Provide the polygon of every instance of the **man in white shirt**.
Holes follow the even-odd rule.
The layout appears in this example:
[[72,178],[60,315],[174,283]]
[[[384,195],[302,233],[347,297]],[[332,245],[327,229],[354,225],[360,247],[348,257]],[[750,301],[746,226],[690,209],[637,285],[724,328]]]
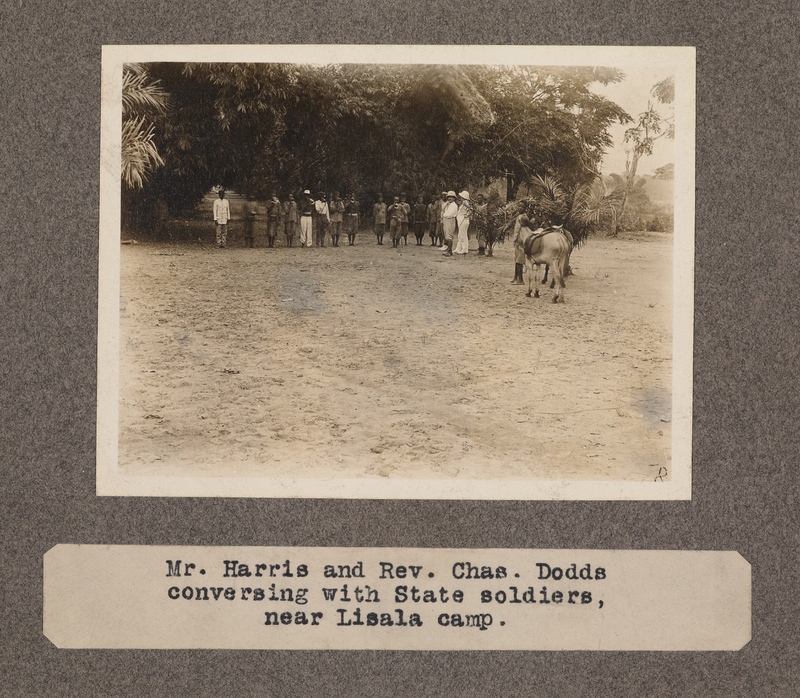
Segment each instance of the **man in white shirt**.
[[226,245],[227,229],[227,224],[231,217],[230,210],[229,201],[223,197],[225,196],[225,190],[219,189],[219,199],[214,201],[213,210],[213,215],[216,226],[216,244],[218,248],[224,248]]
[[314,201],[310,194],[310,190],[305,189],[299,203],[300,239],[300,243],[301,247],[312,248],[312,242],[313,220],[315,208]]
[[320,192],[314,205],[315,215],[315,227],[316,245],[319,247],[324,247],[326,234],[330,223],[330,218],[329,209],[324,192]]
[[446,249],[445,256],[452,256],[454,235],[456,231],[456,218],[458,211],[458,207],[456,203],[456,196],[454,191],[449,191],[446,196],[446,200],[442,212],[442,218],[444,241]]

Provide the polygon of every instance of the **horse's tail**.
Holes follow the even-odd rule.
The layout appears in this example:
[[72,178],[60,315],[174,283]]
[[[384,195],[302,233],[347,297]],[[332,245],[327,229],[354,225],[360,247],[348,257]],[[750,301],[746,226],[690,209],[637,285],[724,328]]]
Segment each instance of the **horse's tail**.
[[565,287],[565,283],[564,280],[569,270],[569,261],[573,245],[572,244],[571,236],[565,231],[561,230],[560,243],[560,251],[555,261],[559,274],[561,288]]
[[568,250],[566,254],[565,266],[564,271],[563,278],[572,273],[570,262],[571,253],[574,249],[574,238],[572,234],[566,229],[562,229],[562,232],[565,236],[569,244]]

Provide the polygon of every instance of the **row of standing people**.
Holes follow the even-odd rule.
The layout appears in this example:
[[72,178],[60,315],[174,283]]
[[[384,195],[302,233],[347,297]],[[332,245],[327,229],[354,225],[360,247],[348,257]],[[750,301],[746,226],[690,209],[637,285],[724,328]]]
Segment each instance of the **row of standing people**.
[[[475,207],[468,192],[443,191],[439,197],[426,205],[423,195],[419,195],[416,204],[412,207],[404,193],[394,197],[391,204],[384,203],[383,194],[378,194],[373,209],[374,231],[378,245],[383,245],[387,225],[393,248],[407,243],[409,228],[413,229],[418,245],[422,245],[424,236],[428,231],[432,246],[440,246],[447,256],[468,253],[468,234]],[[329,232],[332,246],[337,247],[343,230],[347,236],[349,245],[354,245],[360,217],[360,206],[353,193],[345,201],[335,191],[329,204],[323,191],[314,200],[309,190],[305,190],[297,202],[292,194],[282,203],[274,191],[266,205],[267,242],[269,247],[274,247],[279,231],[283,229],[287,246],[292,247],[295,235],[299,229],[301,247],[325,246],[326,236]],[[225,197],[225,191],[220,188],[218,200],[214,202],[213,212],[216,229],[216,245],[225,248],[227,237],[227,224],[231,217],[229,201]],[[249,248],[254,246],[256,222],[260,215],[258,204],[249,200],[245,206],[245,243]],[[478,253],[482,254],[484,246],[480,233],[478,239]],[[477,206],[483,206],[482,196],[478,195]]]
[[[266,205],[266,228],[268,247],[274,247],[279,231],[283,230],[288,248],[293,246],[295,236],[299,230],[300,247],[325,246],[326,235],[330,232],[331,244],[337,248],[344,229],[350,245],[354,245],[359,223],[359,203],[353,194],[344,202],[336,191],[329,206],[324,193],[320,193],[315,201],[309,190],[305,190],[297,202],[292,194],[285,202],[281,202],[274,191]],[[213,214],[216,227],[216,243],[218,247],[226,247],[227,223],[231,218],[229,201],[225,197],[225,191],[220,189],[213,208]],[[254,247],[256,223],[260,215],[259,206],[255,201],[247,200],[244,213],[244,234],[246,247]]]
[[[373,214],[377,244],[382,245],[386,227],[388,225],[393,248],[399,246],[401,238],[406,245],[409,229],[413,228],[417,246],[422,245],[425,233],[429,234],[432,246],[438,246],[449,256],[468,253],[468,235],[474,208],[469,192],[463,191],[457,195],[452,191],[443,191],[439,197],[426,204],[423,195],[419,195],[413,209],[407,201],[404,193],[394,197],[392,204],[384,204],[382,195],[378,194],[378,200],[373,207]],[[459,243],[453,248],[457,233]],[[479,238],[479,251],[483,246]],[[483,205],[480,198],[477,205]]]

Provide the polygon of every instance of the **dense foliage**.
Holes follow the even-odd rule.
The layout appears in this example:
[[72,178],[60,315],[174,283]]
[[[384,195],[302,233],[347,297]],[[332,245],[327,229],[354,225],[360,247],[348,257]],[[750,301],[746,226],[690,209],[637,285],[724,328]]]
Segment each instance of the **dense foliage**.
[[556,225],[565,227],[572,234],[576,247],[581,245],[604,224],[608,224],[615,219],[622,194],[620,189],[608,188],[602,179],[598,178],[582,185],[569,187],[555,177],[535,175],[526,185],[517,199],[504,205],[488,205],[476,211],[475,222],[490,244],[502,240],[511,230],[516,217],[525,213],[536,226]]
[[562,187],[573,192],[595,179],[603,153],[611,144],[608,128],[614,121],[627,122],[631,118],[614,103],[590,91],[590,85],[621,80],[621,71],[609,68],[498,66],[438,66],[154,63],[143,66],[148,80],[159,85],[169,97],[168,107],[152,115],[153,143],[164,165],[154,169],[135,199],[142,205],[164,198],[173,213],[191,208],[212,185],[220,184],[261,199],[275,189],[281,196],[307,187],[313,190],[355,192],[361,201],[370,201],[377,191],[433,194],[444,189],[474,189],[497,177],[507,177],[510,190],[537,177],[557,177]]

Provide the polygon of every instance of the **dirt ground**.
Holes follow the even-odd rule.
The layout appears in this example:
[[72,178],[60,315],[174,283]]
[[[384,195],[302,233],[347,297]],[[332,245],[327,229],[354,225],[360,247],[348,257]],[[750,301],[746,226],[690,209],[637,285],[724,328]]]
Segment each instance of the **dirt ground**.
[[539,299],[526,299],[524,287],[510,285],[514,265],[511,244],[497,246],[494,257],[445,257],[428,243],[394,249],[362,231],[354,247],[247,249],[235,245],[222,250],[200,243],[124,245],[121,251],[120,473],[130,475],[258,475],[308,477],[574,479],[649,481],[670,471],[672,235],[659,234],[622,235],[617,239],[595,238],[573,253],[565,303],[552,304],[549,288]]

